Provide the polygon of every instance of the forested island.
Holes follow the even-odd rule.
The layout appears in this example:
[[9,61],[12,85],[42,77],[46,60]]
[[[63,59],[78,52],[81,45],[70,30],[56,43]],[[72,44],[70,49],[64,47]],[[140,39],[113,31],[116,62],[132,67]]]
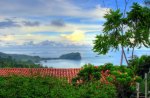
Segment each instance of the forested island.
[[60,56],[57,58],[40,58],[43,60],[51,60],[58,59],[62,59],[75,60],[81,60],[81,54],[78,52],[74,53],[72,53],[64,54]]
[[58,58],[63,59],[78,60],[81,60],[81,55],[78,51],[77,53],[71,53],[62,55]]

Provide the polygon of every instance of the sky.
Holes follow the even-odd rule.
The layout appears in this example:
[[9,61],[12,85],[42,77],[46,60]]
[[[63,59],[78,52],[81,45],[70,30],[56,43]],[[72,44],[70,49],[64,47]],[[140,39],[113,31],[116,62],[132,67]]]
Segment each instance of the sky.
[[[40,44],[46,42],[66,44],[73,45],[92,45],[96,35],[102,33],[103,28],[103,24],[106,20],[102,17],[111,9],[117,10],[115,0],[0,0],[0,47],[8,47],[19,45],[28,45]],[[127,11],[129,11],[131,6],[133,2],[137,2],[142,5],[143,5],[143,1],[141,0],[127,0],[128,2]],[[118,6],[122,11],[124,8],[125,3],[124,1],[126,0],[118,0]]]

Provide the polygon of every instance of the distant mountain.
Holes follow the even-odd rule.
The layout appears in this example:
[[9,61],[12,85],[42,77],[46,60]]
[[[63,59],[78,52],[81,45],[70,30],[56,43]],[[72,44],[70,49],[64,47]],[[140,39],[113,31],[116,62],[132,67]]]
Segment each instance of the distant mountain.
[[32,56],[20,54],[8,54],[0,52],[0,57],[2,58],[6,58],[11,57],[11,58],[16,60],[17,61],[31,61],[35,63],[36,62],[38,62],[42,59],[38,56]]

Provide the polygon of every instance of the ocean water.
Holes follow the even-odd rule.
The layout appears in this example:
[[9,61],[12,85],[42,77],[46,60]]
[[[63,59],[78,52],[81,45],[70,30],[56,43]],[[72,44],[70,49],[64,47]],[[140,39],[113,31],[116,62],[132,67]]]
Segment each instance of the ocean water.
[[[47,62],[43,61],[41,63],[42,65],[50,67],[59,68],[79,68],[86,64],[90,64],[89,63],[94,65],[97,66],[104,65],[102,64],[109,63],[113,63],[114,65],[118,65],[120,64],[121,52],[109,52],[108,54],[104,55],[98,55],[95,53],[87,53],[85,57],[84,55],[81,60],[61,60],[63,59],[57,60],[48,60]],[[150,55],[149,52],[150,54],[150,51],[142,51],[138,50],[140,51],[135,51],[135,54],[138,56],[145,55]],[[129,60],[131,56],[130,57],[131,53],[126,53]],[[123,61],[123,65],[126,65],[125,58]],[[82,54],[81,55],[82,57]]]
[[[82,59],[80,60],[66,60],[62,59],[56,60],[49,60],[45,62],[46,61],[39,62],[43,65],[45,65],[49,67],[62,68],[79,68],[86,64],[90,64],[88,63],[92,64],[97,65],[95,66],[101,65],[105,63],[107,63],[108,59],[107,61],[108,58],[104,57],[96,57],[92,56],[94,57],[82,57]],[[111,57],[110,59],[112,59]]]
[[[120,63],[121,53],[120,51],[114,52],[110,52],[105,55],[98,55],[98,54],[93,52],[91,48],[86,49],[84,48],[73,49],[68,48],[60,49],[53,49],[41,47],[35,48],[32,47],[28,48],[22,47],[18,47],[20,48],[1,48],[0,52],[8,53],[13,54],[23,54],[35,56],[46,57],[58,57],[63,54],[74,52],[80,52],[81,54],[82,59],[80,60],[63,60],[65,59],[53,60],[41,61],[40,64],[43,64],[41,65],[55,68],[79,68],[86,64],[92,64],[96,66],[98,66],[102,65],[106,63],[113,63],[115,65],[119,65]],[[144,55],[150,55],[150,49],[139,49],[135,50],[135,55],[139,56]],[[125,52],[129,60],[132,52]],[[125,59],[123,62],[124,65],[126,65]]]

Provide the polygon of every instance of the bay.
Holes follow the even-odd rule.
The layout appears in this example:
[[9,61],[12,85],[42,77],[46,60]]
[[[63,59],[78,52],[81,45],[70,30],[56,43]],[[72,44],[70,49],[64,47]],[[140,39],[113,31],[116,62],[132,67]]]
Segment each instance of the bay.
[[[120,63],[121,51],[111,52],[111,51],[105,55],[98,55],[98,54],[93,52],[92,49],[93,48],[81,48],[75,49],[71,48],[51,49],[43,47],[35,48],[31,47],[29,48],[22,47],[24,48],[21,47],[17,48],[1,48],[1,52],[13,54],[23,54],[35,56],[46,57],[56,58],[63,54],[74,52],[80,52],[81,54],[82,59],[80,60],[67,60],[61,59],[53,60],[41,61],[40,64],[44,66],[56,68],[79,68],[86,64],[92,64],[96,66],[98,66],[102,65],[106,63],[113,63],[115,65],[119,65]],[[136,49],[135,51],[135,55],[139,56],[144,55],[150,55],[150,49]],[[131,51],[129,52],[126,51],[126,52],[128,59],[130,59],[131,53]],[[126,64],[125,59],[123,63],[125,66]]]

